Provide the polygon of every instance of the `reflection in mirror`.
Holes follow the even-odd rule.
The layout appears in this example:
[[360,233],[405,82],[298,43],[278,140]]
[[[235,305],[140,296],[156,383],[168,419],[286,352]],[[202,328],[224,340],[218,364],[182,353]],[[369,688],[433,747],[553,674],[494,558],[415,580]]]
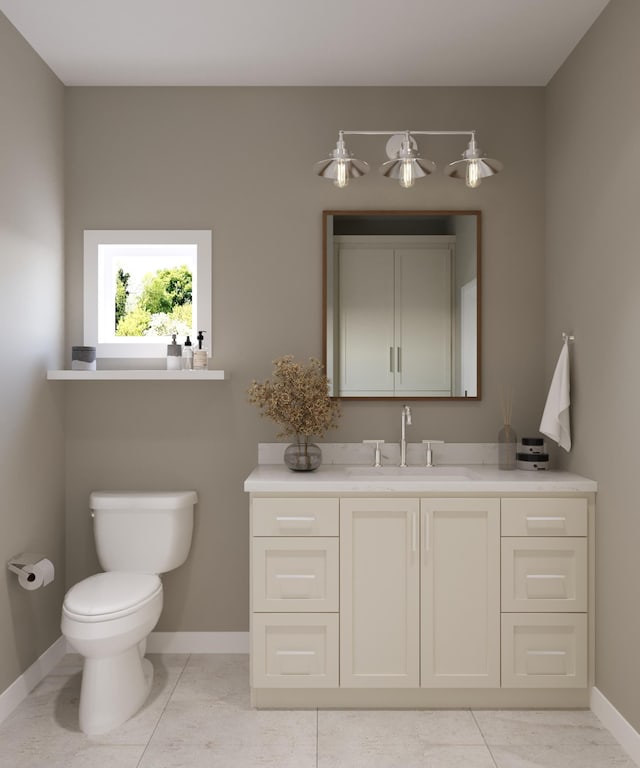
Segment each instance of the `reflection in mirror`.
[[478,211],[324,211],[324,350],[327,375],[331,382],[331,396],[345,398],[480,399],[479,340],[481,215]]

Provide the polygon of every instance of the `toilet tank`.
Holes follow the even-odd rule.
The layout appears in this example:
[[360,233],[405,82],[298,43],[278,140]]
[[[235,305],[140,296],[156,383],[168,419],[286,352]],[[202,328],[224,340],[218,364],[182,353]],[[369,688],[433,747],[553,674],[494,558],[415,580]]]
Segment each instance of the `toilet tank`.
[[195,491],[161,492],[101,492],[91,492],[90,507],[94,521],[94,534],[99,562],[105,571],[123,571],[160,574],[179,567],[187,558],[192,540],[194,511],[197,495]]

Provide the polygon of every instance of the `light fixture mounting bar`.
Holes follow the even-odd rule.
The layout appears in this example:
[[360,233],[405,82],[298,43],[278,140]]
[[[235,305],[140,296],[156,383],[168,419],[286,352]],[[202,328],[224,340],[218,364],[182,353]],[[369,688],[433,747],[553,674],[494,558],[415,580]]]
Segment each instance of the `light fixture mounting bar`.
[[395,135],[408,133],[412,135],[466,135],[473,136],[477,132],[474,130],[463,130],[457,131],[449,130],[445,131],[431,130],[405,130],[368,131],[346,130],[339,130],[339,135]]

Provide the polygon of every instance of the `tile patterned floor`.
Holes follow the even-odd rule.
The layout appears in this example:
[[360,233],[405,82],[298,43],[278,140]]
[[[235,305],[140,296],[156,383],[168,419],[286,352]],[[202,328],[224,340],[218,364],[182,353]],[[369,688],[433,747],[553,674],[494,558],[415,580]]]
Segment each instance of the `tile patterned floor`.
[[636,768],[630,759],[590,711],[314,711],[256,711],[249,707],[248,657],[240,655],[150,655],[155,669],[154,687],[147,704],[134,718],[106,736],[88,738],[78,730],[77,713],[81,671],[80,658],[69,654],[0,727],[0,768]]

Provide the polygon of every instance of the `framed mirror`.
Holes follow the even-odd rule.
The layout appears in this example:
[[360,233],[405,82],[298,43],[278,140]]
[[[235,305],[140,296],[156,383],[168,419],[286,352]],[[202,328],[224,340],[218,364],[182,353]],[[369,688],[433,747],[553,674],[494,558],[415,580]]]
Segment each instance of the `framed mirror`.
[[347,398],[465,400],[480,400],[481,213],[477,211],[352,211],[323,211],[323,336],[324,362],[333,397]]

